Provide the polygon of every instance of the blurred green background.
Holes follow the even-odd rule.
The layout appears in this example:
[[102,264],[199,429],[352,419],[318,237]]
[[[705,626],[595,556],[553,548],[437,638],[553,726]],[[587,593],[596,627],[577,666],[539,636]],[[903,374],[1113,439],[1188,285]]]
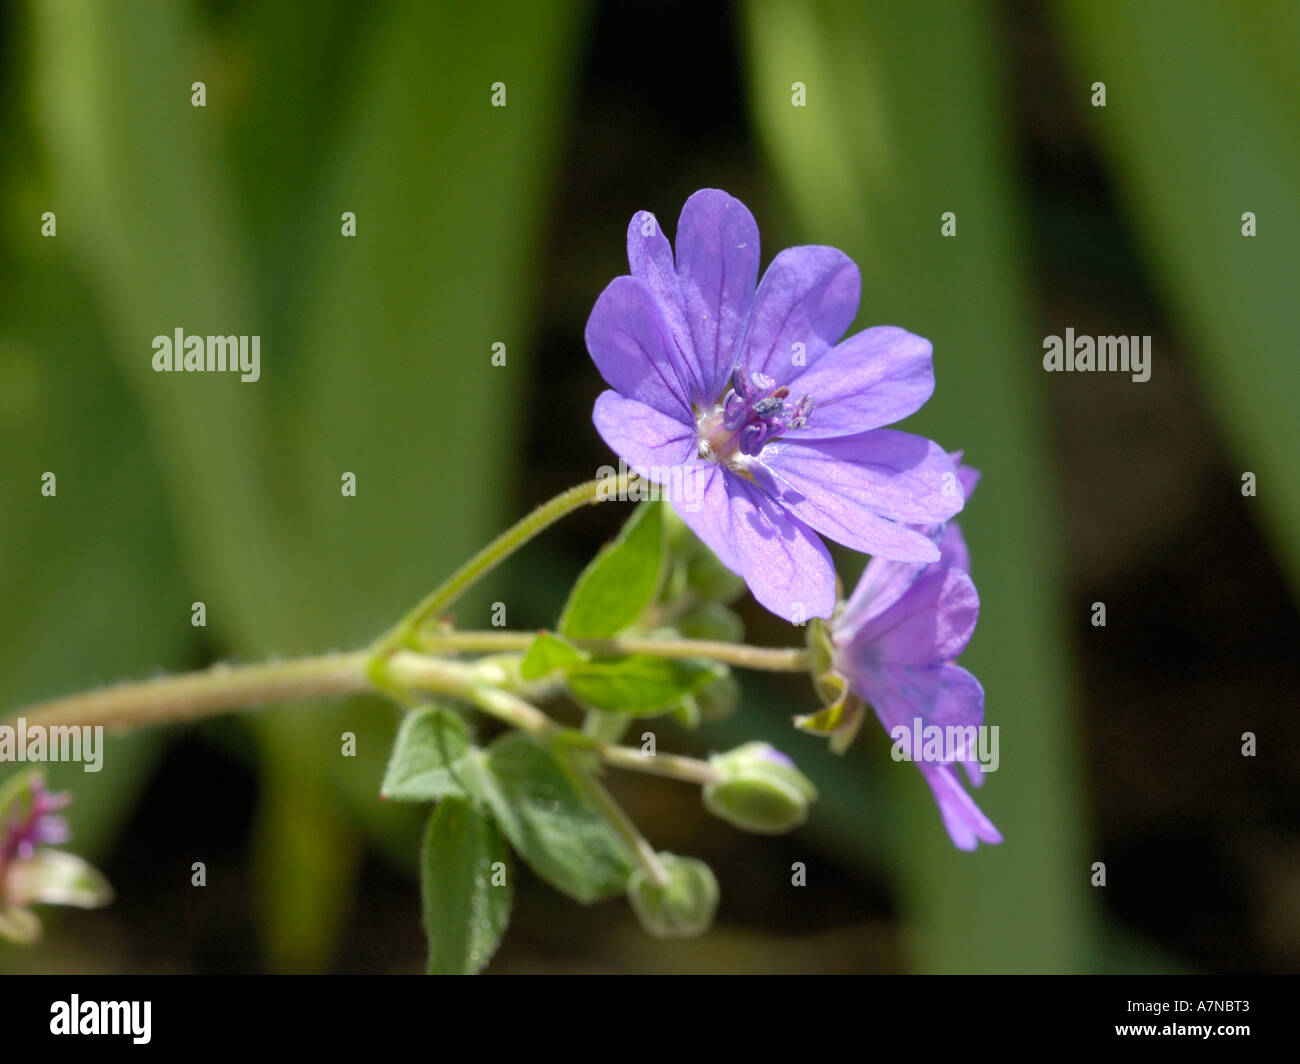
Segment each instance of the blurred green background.
[[[614,787],[656,847],[705,858],[723,887],[718,927],[702,940],[667,944],[645,937],[622,901],[584,910],[520,872],[516,917],[491,971],[1243,971],[1300,969],[1300,724],[1296,721],[1300,495],[1293,457],[1300,386],[1291,328],[1300,248],[1300,6],[1279,2],[854,3],[295,3],[36,0],[2,6],[0,203],[0,702],[4,709],[121,678],[362,645],[503,525],[610,460],[588,417],[602,384],[582,346],[586,314],[624,262],[626,220],[648,208],[669,224],[695,188],[725,187],[756,213],[767,260],[790,243],[834,243],[857,260],[865,282],[857,327],[898,323],[934,341],[938,393],[911,426],[966,454],[986,475],[964,519],[983,607],[966,663],[986,685],[988,722],[1001,727],[1001,767],[977,797],[1007,841],[972,855],[952,850],[920,775],[889,760],[887,738],[871,727],[843,759],[789,728],[788,715],[813,708],[806,682],[747,678],[741,713],[691,735],[665,726],[661,745],[702,754],[761,736],[790,752],[823,791],[809,824],[791,837],[756,840],[706,816],[688,787],[620,776]],[[113,740],[100,775],[56,768],[53,783],[74,790],[74,847],[106,869],[119,900],[97,913],[45,913],[49,933],[33,950],[0,946],[0,969],[14,971],[419,971],[425,958],[414,872],[421,814],[376,800],[396,711],[374,699],[287,707]],[[461,625],[486,628],[490,603],[505,602],[511,628],[553,624],[570,582],[623,516],[604,507],[568,519],[457,607]],[[261,335],[261,382],[151,372],[152,337],[173,331]],[[1042,372],[1043,336],[1082,333],[1152,335],[1152,379]],[[799,636],[747,602],[750,641],[783,645]],[[340,757],[341,732],[358,734],[359,757]],[[792,861],[807,863],[808,887],[789,886]],[[208,887],[187,886],[195,860],[207,864]],[[1259,756],[1240,756],[1242,732],[1257,733]],[[207,628],[190,626],[192,602],[206,602]],[[42,472],[57,473],[57,497],[40,496]],[[356,212],[357,236],[341,236],[341,212]],[[1088,623],[1095,601],[1107,604],[1107,628]],[[356,473],[357,497],[340,496],[342,473]],[[1107,886],[1089,885],[1094,861],[1106,862]],[[1242,472],[1257,474],[1258,495],[1242,497]],[[57,236],[40,236],[44,211],[56,212]],[[943,212],[956,212],[957,236],[940,235]]]

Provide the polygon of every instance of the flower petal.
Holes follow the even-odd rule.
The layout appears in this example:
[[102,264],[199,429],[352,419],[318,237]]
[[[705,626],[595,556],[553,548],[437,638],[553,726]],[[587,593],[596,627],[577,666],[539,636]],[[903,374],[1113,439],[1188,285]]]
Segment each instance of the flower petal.
[[682,519],[727,567],[744,579],[757,600],[770,611],[794,623],[831,615],[836,597],[834,566],[825,545],[805,524],[785,511],[756,486],[710,463],[710,476],[703,490],[699,508],[694,511],[674,505]]
[[840,343],[789,381],[793,401],[806,394],[813,400],[812,412],[798,436],[803,439],[847,436],[890,425],[916,412],[932,395],[934,388],[931,342],[895,326],[879,326],[860,332]]
[[706,188],[693,194],[683,206],[675,236],[676,266],[683,308],[699,367],[699,381],[704,394],[698,398],[707,404],[722,399],[754,304],[760,252],[759,231],[752,215],[742,202],[719,190]]
[[672,248],[655,215],[648,211],[641,211],[633,216],[627,231],[627,252],[631,275],[645,286],[651,294],[664,320],[676,359],[679,377],[686,386],[688,399],[700,406],[711,404],[719,397],[708,393],[703,380],[685,310],[681,287],[674,263]]
[[806,441],[797,436],[783,438],[764,448],[759,459],[777,483],[781,503],[816,530],[853,549],[902,561],[937,562],[940,553],[931,538],[906,524],[934,524],[950,518],[962,508],[963,496],[949,457],[937,444],[918,436],[893,430],[875,430],[852,437]]
[[939,547],[941,554],[941,564],[963,570],[969,574],[971,570],[971,563],[969,551],[959,524],[955,522],[949,522],[944,528],[939,541]]
[[585,337],[587,348],[605,381],[621,395],[636,400],[684,423],[694,425],[687,385],[683,379],[679,354],[673,348],[661,313],[652,294],[643,283],[631,277],[623,276],[613,280],[600,295],[587,322]]
[[941,813],[945,827],[954,845],[965,851],[975,851],[980,840],[990,844],[1002,843],[1002,836],[963,788],[952,769],[946,766],[919,763],[918,766],[932,791]]
[[979,610],[979,600],[974,584],[964,571],[944,567],[931,567],[924,572],[906,593],[884,611],[862,623],[842,651],[858,671],[874,664],[937,665],[951,662],[965,649],[975,628]]
[[627,463],[629,467],[656,484],[671,481],[671,471],[680,468],[693,457],[695,449],[694,428],[636,400],[626,398],[608,389],[597,398],[593,411],[593,423],[606,444]]
[[922,563],[895,561],[876,555],[867,564],[858,582],[843,608],[836,617],[834,627],[837,639],[846,643],[863,623],[882,612],[909,589],[926,566]]
[[742,362],[748,371],[762,371],[782,385],[803,374],[836,344],[857,314],[861,284],[858,267],[839,249],[816,245],[790,248],[780,252],[766,270],[757,292]]

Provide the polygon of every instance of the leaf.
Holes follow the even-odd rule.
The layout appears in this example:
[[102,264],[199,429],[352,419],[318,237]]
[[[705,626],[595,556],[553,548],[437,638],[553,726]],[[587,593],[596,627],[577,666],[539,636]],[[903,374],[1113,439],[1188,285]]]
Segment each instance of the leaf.
[[646,502],[639,505],[614,541],[602,550],[577,579],[560,620],[559,632],[573,638],[603,638],[615,635],[634,624],[652,602],[659,587],[664,551],[664,535],[661,504]]
[[402,801],[428,802],[451,796],[465,797],[468,793],[464,780],[465,756],[471,748],[467,725],[457,714],[440,707],[428,707],[411,711],[403,721],[396,738],[381,789],[384,798]]
[[592,708],[635,715],[651,715],[669,710],[678,700],[701,689],[719,675],[719,669],[711,663],[637,656],[592,661],[570,668],[566,680],[575,697]]
[[518,854],[540,878],[579,902],[588,904],[623,891],[632,868],[630,857],[621,840],[601,814],[587,804],[560,761],[548,750],[529,737],[514,732],[492,743],[482,761],[482,796],[500,828]]
[[[512,902],[512,889],[508,875],[492,866],[508,862],[508,851],[497,827],[463,797],[450,796],[440,801],[429,821],[422,848],[421,861],[424,922],[429,944],[428,970],[430,974],[474,974],[487,965],[508,926]],[[500,881],[494,885],[494,874]]]
[[589,656],[559,637],[543,631],[533,642],[520,665],[520,677],[525,680],[541,679],[558,670],[566,671],[572,666],[589,660]]
[[[1296,248],[1300,233],[1295,191],[1300,184],[1300,126],[1296,121],[1296,101],[1300,94],[1300,24],[1294,3],[1251,4],[1247,19],[1227,4],[1070,2],[1053,11],[1077,73],[1090,82],[1104,74],[1111,107],[1084,107],[1142,252],[1201,376],[1201,388],[1238,470],[1258,474],[1259,497],[1250,501],[1300,597],[1300,551],[1294,531],[1300,521],[1300,479],[1294,475],[1295,412],[1300,399],[1300,374],[1295,370],[1293,308],[1297,284]],[[1258,236],[1243,236],[1243,215],[1248,210],[1258,219]],[[1157,349],[1152,379],[1165,370]]]
[[[831,244],[848,253],[861,270],[864,303],[858,326],[898,323],[933,343],[936,394],[906,427],[955,446],[987,475],[960,520],[975,560],[982,600],[979,630],[963,661],[991,692],[988,718],[1033,756],[1008,759],[978,801],[1011,843],[972,862],[953,849],[921,782],[900,772],[884,773],[895,808],[868,807],[857,765],[826,763],[819,780],[835,781],[835,811],[821,818],[820,830],[843,852],[870,863],[872,839],[856,827],[866,816],[881,824],[906,916],[925,932],[915,937],[914,965],[923,971],[1056,971],[1085,969],[1096,937],[1095,903],[1075,871],[1086,844],[1068,694],[1068,663],[1059,619],[1065,608],[1061,555],[1053,547],[1046,393],[1024,369],[1024,353],[1039,343],[1025,277],[1030,273],[1016,213],[1023,207],[1006,125],[1008,103],[998,71],[999,49],[1006,46],[992,8],[969,0],[944,3],[942,20],[919,17],[918,5],[842,1],[816,4],[750,2],[743,6],[752,115],[795,225],[789,242]],[[817,105],[791,108],[790,86],[799,71],[817,71]],[[940,211],[959,209],[962,237],[945,241],[938,233]]]

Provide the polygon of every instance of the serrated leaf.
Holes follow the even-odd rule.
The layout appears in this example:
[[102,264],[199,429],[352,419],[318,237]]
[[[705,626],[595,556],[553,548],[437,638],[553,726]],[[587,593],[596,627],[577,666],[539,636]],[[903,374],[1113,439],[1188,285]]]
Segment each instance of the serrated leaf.
[[440,801],[428,823],[421,854],[423,912],[429,944],[428,973],[433,974],[474,974],[488,964],[508,925],[512,901],[512,887],[505,867],[509,853],[497,826],[477,811],[467,797],[450,796]]
[[711,663],[632,655],[618,659],[589,661],[573,667],[567,672],[567,682],[574,696],[592,708],[635,715],[651,715],[669,710],[679,700],[698,691],[720,674],[718,668]]
[[534,640],[520,665],[520,677],[525,680],[542,679],[557,670],[566,670],[571,666],[588,660],[588,655],[574,647],[562,638],[547,632],[542,632]]
[[512,847],[538,876],[577,901],[586,905],[623,891],[633,866],[625,846],[603,816],[586,802],[569,774],[553,753],[529,737],[514,732],[494,742],[483,755],[482,796]]
[[466,723],[456,714],[440,707],[427,707],[413,710],[403,720],[394,744],[381,789],[382,797],[393,800],[421,802],[434,801],[450,796],[464,797],[469,794],[466,754],[472,749]]
[[661,504],[647,501],[638,506],[615,540],[601,551],[577,579],[561,617],[558,631],[572,638],[603,638],[613,636],[635,624],[654,599],[659,586],[662,566],[664,536]]

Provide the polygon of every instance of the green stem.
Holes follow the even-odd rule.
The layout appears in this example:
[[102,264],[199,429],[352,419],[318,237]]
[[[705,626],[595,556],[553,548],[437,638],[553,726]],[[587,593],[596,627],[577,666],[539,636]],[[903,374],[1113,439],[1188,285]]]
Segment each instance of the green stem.
[[654,775],[702,785],[720,782],[722,777],[708,762],[680,755],[662,754],[647,755],[637,748],[618,745],[602,744],[595,750],[604,762],[612,767]]
[[[363,651],[247,666],[217,666],[201,672],[120,685],[48,701],[17,711],[11,719],[24,718],[28,727],[85,726],[125,727],[193,721],[221,713],[277,702],[332,695],[346,695],[376,690],[369,676],[370,652]],[[566,729],[520,697],[496,686],[509,681],[509,672],[494,662],[464,663],[399,650],[388,663],[387,684],[409,704],[414,702],[413,693],[436,694],[462,699],[507,724],[546,742]],[[707,762],[671,754],[644,755],[639,749],[598,741],[591,750],[610,766],[702,784],[716,781],[716,773]]]
[[[600,759],[612,767],[664,777],[701,785],[717,782],[721,777],[708,762],[680,755],[668,754],[646,755],[638,748],[596,741],[591,748]],[[477,686],[459,693],[482,711],[543,741],[549,741],[566,729],[515,694],[494,687]],[[395,666],[413,680],[419,681],[429,659],[403,652],[394,658]]]
[[538,507],[478,552],[428,595],[375,644],[374,652],[377,660],[410,643],[419,626],[451,605],[461,594],[526,543],[559,519],[586,505],[596,504],[624,494],[630,477],[622,475],[611,483],[606,479],[598,479],[575,486]]
[[219,665],[204,671],[136,683],[127,683],[35,704],[13,715],[25,717],[29,726],[98,725],[113,728],[194,720],[231,710],[313,696],[354,694],[372,688],[366,669],[371,654],[366,651],[243,666]]
[[671,881],[668,873],[653,848],[602,783],[589,773],[581,773],[581,778],[595,804],[622,840],[637,862],[658,886],[667,887]]
[[[582,639],[569,640],[578,648],[600,656],[614,656],[631,654],[682,659],[703,658],[751,669],[769,671],[806,671],[809,667],[809,652],[803,648],[765,648],[717,641],[622,637],[602,640]],[[412,645],[423,651],[434,653],[452,651],[491,653],[506,651],[526,651],[537,637],[537,632],[450,631],[417,634]]]

